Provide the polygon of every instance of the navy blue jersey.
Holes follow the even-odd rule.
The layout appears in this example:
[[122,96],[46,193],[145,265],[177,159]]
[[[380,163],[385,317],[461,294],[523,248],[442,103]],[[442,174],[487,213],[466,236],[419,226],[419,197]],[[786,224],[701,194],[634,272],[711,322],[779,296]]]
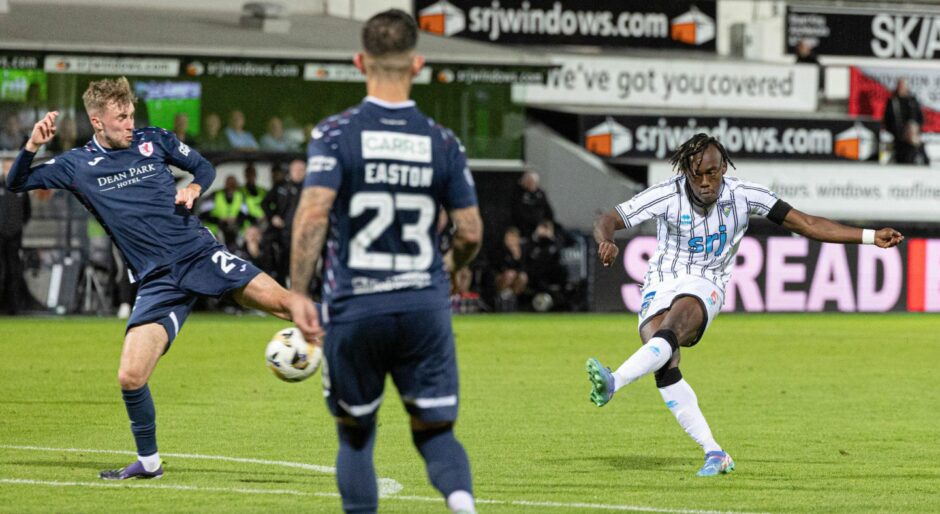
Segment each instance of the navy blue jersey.
[[340,321],[388,313],[439,308],[448,305],[449,280],[443,266],[436,223],[440,209],[452,210],[477,205],[477,198],[463,147],[453,133],[422,114],[411,102],[392,105],[369,98],[358,106],[324,120],[316,128],[308,148],[308,165],[305,187],[319,186],[336,190],[337,196],[330,214],[330,230],[324,253],[323,301],[328,305],[330,318]]
[[8,188],[17,192],[41,188],[70,190],[98,220],[120,249],[136,279],[145,277],[152,271],[198,252],[215,241],[207,237],[197,218],[183,205],[175,205],[176,185],[168,163],[193,173],[195,181],[205,192],[214,180],[215,170],[208,161],[169,132],[159,128],[135,129],[132,142],[128,149],[105,150],[94,138],[83,147],[73,149],[31,169],[30,164],[35,154],[24,149],[17,158],[7,180]]

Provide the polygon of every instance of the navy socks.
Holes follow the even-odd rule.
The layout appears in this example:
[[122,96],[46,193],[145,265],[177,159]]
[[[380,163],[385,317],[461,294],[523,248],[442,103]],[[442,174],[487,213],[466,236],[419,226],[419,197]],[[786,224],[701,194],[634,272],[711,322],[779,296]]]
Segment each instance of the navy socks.
[[137,447],[138,456],[148,456],[157,453],[155,410],[149,387],[146,383],[143,387],[135,390],[121,390],[131,424],[131,428]]

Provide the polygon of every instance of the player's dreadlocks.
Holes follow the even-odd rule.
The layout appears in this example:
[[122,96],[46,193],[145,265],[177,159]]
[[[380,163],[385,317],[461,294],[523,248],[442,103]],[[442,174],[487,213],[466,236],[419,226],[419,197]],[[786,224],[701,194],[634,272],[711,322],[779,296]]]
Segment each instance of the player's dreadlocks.
[[722,163],[728,163],[733,169],[735,167],[727,151],[717,138],[708,135],[704,133],[698,133],[680,145],[671,157],[670,161],[676,173],[690,173],[692,168],[692,159],[698,154],[705,151],[710,145],[714,145],[718,150],[722,159]]

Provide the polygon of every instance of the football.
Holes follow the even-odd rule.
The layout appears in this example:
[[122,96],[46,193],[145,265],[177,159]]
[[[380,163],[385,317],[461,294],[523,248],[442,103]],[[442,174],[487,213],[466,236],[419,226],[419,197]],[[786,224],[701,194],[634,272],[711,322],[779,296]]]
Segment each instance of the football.
[[320,365],[322,358],[322,349],[318,346],[307,342],[297,328],[287,328],[277,332],[267,345],[265,353],[265,359],[268,366],[279,379],[288,382],[297,382],[302,381],[315,374]]

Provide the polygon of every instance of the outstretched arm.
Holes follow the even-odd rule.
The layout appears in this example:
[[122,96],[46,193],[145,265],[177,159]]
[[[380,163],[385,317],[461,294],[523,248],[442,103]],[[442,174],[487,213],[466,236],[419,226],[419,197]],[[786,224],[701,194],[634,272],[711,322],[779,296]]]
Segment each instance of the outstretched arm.
[[35,167],[31,167],[32,161],[40,147],[48,142],[54,137],[56,132],[55,121],[59,113],[55,111],[51,111],[35,124],[29,138],[12,165],[5,178],[6,186],[10,191],[23,192],[39,188],[64,188],[69,184],[70,180],[69,166],[64,159],[52,159]]
[[862,229],[841,224],[827,218],[810,215],[793,208],[785,216],[782,225],[787,230],[817,241],[834,243],[875,244],[882,248],[890,248],[898,245],[904,240],[904,236],[899,232],[891,228],[883,228],[878,230]]
[[598,245],[598,256],[605,267],[609,266],[618,255],[619,250],[614,240],[614,233],[618,230],[625,228],[623,220],[615,208],[598,216],[594,223],[593,235],[595,240]]

